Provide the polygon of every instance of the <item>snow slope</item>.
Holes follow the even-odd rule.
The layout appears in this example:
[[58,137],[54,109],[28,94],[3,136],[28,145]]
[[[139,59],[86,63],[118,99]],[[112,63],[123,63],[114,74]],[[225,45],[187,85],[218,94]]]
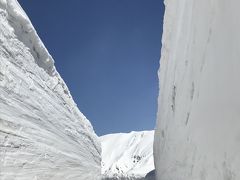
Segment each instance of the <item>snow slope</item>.
[[157,178],[159,180],[240,180],[240,118],[240,85],[239,81],[240,73],[240,13],[239,9],[240,5],[240,1],[236,0],[165,0],[166,9],[164,21],[164,30],[162,42],[163,43],[160,64],[160,89],[157,128],[155,133],[154,150],[154,155]]
[[143,178],[149,172],[154,169],[153,156],[153,141],[154,131],[143,131],[139,132],[123,133],[111,134],[100,137],[102,145],[102,174],[109,178],[116,177],[114,178],[132,179]]
[[101,157],[100,159],[101,150],[100,145],[91,125],[84,115],[79,111],[70,94],[66,85],[54,67],[54,62],[38,36],[30,21],[16,0],[0,0],[0,179],[3,180],[63,180],[67,179],[70,180],[83,179],[92,180],[99,179],[101,171],[100,168]]

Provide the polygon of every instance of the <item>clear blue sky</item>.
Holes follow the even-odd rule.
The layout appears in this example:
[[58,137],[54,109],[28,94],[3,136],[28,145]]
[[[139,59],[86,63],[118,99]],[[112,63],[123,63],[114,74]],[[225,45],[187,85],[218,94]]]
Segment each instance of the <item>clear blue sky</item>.
[[75,101],[80,109],[91,122],[97,134],[100,135],[117,132],[128,132],[134,130],[148,130],[153,129],[155,125],[157,106],[158,86],[157,71],[159,67],[163,15],[164,9],[162,0],[55,0],[18,0],[28,15],[42,40],[55,60],[55,64],[57,69],[68,86]]

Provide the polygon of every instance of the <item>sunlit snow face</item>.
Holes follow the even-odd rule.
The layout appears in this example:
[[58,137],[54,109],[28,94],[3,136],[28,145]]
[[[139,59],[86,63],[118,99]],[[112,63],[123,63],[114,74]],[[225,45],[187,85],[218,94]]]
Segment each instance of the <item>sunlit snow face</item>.
[[111,134],[100,137],[102,145],[102,173],[107,177],[115,176],[122,177],[126,177],[130,176],[135,177],[143,177],[149,172],[154,169],[153,158],[153,131],[139,131],[141,132],[121,133],[115,134]]

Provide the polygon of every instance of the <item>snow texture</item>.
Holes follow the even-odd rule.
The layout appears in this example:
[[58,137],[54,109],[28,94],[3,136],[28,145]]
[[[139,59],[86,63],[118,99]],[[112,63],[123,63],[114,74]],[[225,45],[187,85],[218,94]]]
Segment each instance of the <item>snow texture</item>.
[[66,85],[54,67],[54,62],[38,36],[29,19],[16,0],[0,0],[0,180],[74,180],[78,179],[83,180],[94,180],[100,178],[101,170],[100,162],[101,148],[97,138],[90,123],[83,114],[79,111],[70,94]]
[[146,174],[154,169],[153,156],[153,141],[154,131],[141,131],[139,132],[123,133],[111,134],[100,137],[102,145],[102,173],[106,179],[144,179]]
[[165,0],[166,10],[164,20],[164,30],[162,42],[162,56],[160,62],[160,89],[157,128],[155,133],[154,148],[154,158],[156,169],[156,175],[158,180],[240,180],[240,94],[240,87],[239,81],[240,73],[240,13],[239,9],[240,5],[240,0]]

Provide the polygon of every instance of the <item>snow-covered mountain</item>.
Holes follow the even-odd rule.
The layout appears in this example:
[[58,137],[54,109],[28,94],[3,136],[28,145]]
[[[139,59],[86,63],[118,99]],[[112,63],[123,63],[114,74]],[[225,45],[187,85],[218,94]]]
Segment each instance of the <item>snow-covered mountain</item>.
[[100,161],[101,147],[90,123],[83,114],[79,111],[70,94],[66,85],[54,67],[54,62],[38,36],[29,19],[16,0],[0,0],[0,180],[40,180],[95,180],[100,178],[101,170]]
[[100,137],[102,145],[102,173],[106,178],[113,179],[113,178],[118,179],[139,179],[144,178],[146,174],[154,169],[153,156],[153,141],[154,131],[140,131],[142,132],[121,133],[105,135]]
[[239,79],[240,75],[240,13],[239,9],[240,5],[240,0],[165,0],[166,10],[164,20],[164,30],[162,42],[163,43],[160,64],[160,90],[157,129],[155,133],[154,152],[154,159],[156,167],[157,180],[240,180],[240,83]]

